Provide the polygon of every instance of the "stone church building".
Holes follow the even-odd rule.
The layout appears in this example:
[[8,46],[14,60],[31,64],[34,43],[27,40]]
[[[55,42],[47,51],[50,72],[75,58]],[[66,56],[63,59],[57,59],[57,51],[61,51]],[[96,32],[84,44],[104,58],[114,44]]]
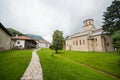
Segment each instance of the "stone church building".
[[82,32],[77,33],[69,36],[66,38],[66,50],[70,50],[83,51],[93,51],[106,52],[110,52],[114,51],[114,48],[113,48],[111,35],[104,32],[103,32],[102,28],[98,29],[96,29],[93,23],[93,19],[88,19],[83,22],[84,26],[81,28],[83,29]]

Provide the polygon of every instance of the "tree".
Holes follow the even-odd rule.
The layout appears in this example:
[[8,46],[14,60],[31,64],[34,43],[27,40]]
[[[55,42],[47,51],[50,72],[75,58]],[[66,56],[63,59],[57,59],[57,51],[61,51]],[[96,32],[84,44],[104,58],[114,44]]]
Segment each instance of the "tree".
[[118,31],[117,31],[112,35],[114,42],[114,46],[117,50],[118,53],[120,53],[120,30]]
[[53,48],[56,52],[57,54],[58,50],[59,50],[63,49],[64,41],[63,32],[58,30],[55,30],[53,36],[52,46]]
[[11,28],[7,28],[7,29],[12,35],[14,38],[17,34],[19,36],[23,36],[24,34],[16,30]]
[[110,7],[107,7],[107,11],[103,13],[105,14],[102,16],[104,16],[103,20],[104,18],[103,26],[102,27],[104,31],[109,32],[112,34],[114,34],[114,32],[120,30],[120,0],[114,0],[111,5]]
[[[116,49],[117,53],[119,53],[120,55],[120,30],[118,31],[117,31],[112,35],[114,42],[114,46]],[[120,57],[118,60],[118,65],[120,65]]]

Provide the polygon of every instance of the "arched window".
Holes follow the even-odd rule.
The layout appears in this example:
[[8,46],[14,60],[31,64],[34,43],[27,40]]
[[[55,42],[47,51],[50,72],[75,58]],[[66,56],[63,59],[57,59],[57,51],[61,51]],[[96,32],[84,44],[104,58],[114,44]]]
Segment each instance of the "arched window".
[[76,45],[78,45],[78,41],[76,39]]
[[107,46],[109,46],[109,42],[107,42]]
[[83,40],[83,44],[85,44],[85,40]]
[[97,37],[95,40],[97,41]]
[[81,46],[81,39],[79,42]]
[[91,45],[92,47],[92,44]]
[[85,23],[86,25],[87,27],[87,22]]
[[89,21],[89,25],[91,25],[91,21]]

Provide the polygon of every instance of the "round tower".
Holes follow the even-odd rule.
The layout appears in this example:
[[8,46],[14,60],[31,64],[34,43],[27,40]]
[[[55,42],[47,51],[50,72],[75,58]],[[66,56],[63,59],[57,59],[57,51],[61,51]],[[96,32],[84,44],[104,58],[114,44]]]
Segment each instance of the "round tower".
[[83,30],[88,30],[95,29],[94,25],[93,24],[93,19],[88,19],[83,21],[84,27],[83,25]]

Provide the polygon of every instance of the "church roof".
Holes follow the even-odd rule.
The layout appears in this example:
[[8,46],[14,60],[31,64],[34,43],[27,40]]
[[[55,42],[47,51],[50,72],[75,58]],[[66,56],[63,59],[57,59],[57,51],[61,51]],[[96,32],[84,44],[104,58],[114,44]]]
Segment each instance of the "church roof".
[[72,35],[67,38],[68,39],[74,38],[77,37],[84,36],[89,34],[89,31],[84,31],[86,32],[80,32]]
[[85,36],[89,34],[89,36],[93,36],[102,35],[103,33],[103,31],[101,27],[100,29],[90,30],[77,33],[72,35],[67,38],[67,40],[78,37]]
[[100,31],[102,32],[96,32],[91,34],[90,36],[93,36],[100,35],[104,32]]
[[88,20],[84,20],[83,23],[87,21],[92,20],[93,22],[93,19],[86,19]]
[[[72,39],[73,38],[81,37],[81,36],[88,36],[88,37],[92,37],[92,36],[98,36],[98,35],[101,35],[105,33],[103,31],[102,28],[96,29],[95,26],[93,25],[93,19],[87,19],[87,20],[84,20],[83,24],[84,23],[83,31],[69,36],[66,38],[66,40]],[[89,22],[89,25],[88,25],[88,22]],[[86,22],[85,24],[84,22]],[[88,21],[88,22],[85,21]],[[92,21],[92,22],[91,21]],[[105,34],[106,34],[106,33]]]
[[102,28],[94,30],[93,30],[91,35],[90,36],[102,35],[103,33],[103,32]]

